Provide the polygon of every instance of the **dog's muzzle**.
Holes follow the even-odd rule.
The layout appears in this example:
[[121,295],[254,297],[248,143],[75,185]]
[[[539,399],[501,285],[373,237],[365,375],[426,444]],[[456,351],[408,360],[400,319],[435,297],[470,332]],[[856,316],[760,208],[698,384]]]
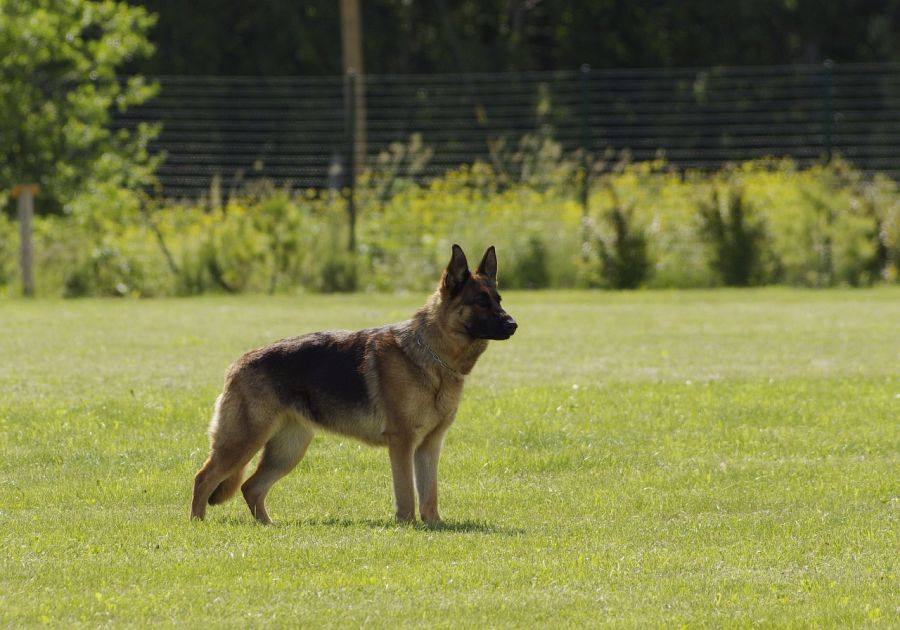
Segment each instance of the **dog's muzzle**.
[[515,320],[510,316],[508,314],[503,322],[503,329],[507,336],[512,336],[516,331],[518,326]]

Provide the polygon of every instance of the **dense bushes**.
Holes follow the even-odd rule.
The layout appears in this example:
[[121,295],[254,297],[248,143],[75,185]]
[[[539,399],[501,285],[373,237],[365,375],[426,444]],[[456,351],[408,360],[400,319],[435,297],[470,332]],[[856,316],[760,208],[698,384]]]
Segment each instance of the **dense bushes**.
[[710,264],[726,286],[746,286],[763,283],[767,276],[763,261],[767,240],[765,223],[752,205],[747,202],[742,188],[734,186],[721,196],[718,188],[714,188],[709,203],[701,200],[699,204],[700,236],[711,246]]
[[[499,247],[503,285],[524,288],[594,286],[615,288],[654,287],[692,287],[780,283],[805,286],[856,285],[896,281],[900,270],[900,191],[894,181],[883,178],[867,180],[843,163],[800,170],[787,160],[745,163],[714,175],[671,172],[664,162],[623,165],[594,175],[588,214],[581,209],[571,168],[561,168],[550,178],[544,168],[541,182],[509,183],[483,164],[460,168],[422,187],[401,178],[390,181],[390,195],[376,179],[364,180],[358,194],[358,247],[354,257],[347,252],[346,205],[340,194],[314,191],[259,191],[218,208],[199,205],[142,206],[132,196],[99,190],[69,207],[66,215],[41,217],[34,222],[38,292],[44,295],[185,295],[209,292],[261,292],[375,290],[425,290],[434,284],[454,241],[476,252],[490,243]],[[13,291],[17,245],[16,223],[0,214],[0,291]]]
[[591,223],[590,217],[586,217],[587,226],[594,226],[593,230],[589,229],[585,246],[590,250],[592,232],[595,240],[597,259],[593,260],[588,255],[581,268],[586,274],[588,286],[603,286],[616,289],[634,289],[639,287],[648,279],[651,269],[651,265],[647,252],[647,239],[643,229],[634,218],[633,204],[627,208],[622,206],[611,178],[605,178],[612,204],[610,208],[604,210],[602,220],[597,223]]

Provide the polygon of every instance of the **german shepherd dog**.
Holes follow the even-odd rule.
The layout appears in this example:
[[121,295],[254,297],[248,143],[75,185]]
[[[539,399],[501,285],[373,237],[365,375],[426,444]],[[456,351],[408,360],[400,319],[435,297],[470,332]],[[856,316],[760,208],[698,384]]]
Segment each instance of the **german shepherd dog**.
[[[191,518],[204,519],[207,503],[214,505],[229,500],[239,486],[253,516],[263,524],[272,523],[264,503],[271,486],[295,467],[302,458],[316,431],[322,430],[353,437],[369,444],[388,447],[398,521],[414,522],[417,492],[422,520],[428,523],[439,523],[437,480],[438,462],[444,435],[454,420],[465,380],[490,340],[509,339],[518,325],[502,307],[496,284],[497,260],[493,245],[487,249],[474,275],[470,272],[463,249],[454,244],[451,258],[433,295],[411,320],[356,332],[329,331],[288,338],[243,355],[230,367],[209,428],[211,454],[195,477]],[[258,450],[263,449],[256,471],[244,482],[243,470]]]

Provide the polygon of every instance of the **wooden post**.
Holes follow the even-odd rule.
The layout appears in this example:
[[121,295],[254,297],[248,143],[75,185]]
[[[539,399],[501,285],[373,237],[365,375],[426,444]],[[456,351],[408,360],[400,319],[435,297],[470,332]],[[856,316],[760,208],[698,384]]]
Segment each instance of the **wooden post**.
[[362,49],[361,20],[359,0],[340,0],[342,55],[344,75],[354,74],[353,82],[354,148],[354,154],[353,158],[357,169],[362,171],[365,167],[366,149],[366,112],[364,63]]
[[824,125],[825,159],[826,164],[830,164],[832,160],[833,146],[833,124],[834,120],[833,103],[834,85],[833,87],[834,62],[828,58],[823,64],[825,84],[824,107],[825,118]]
[[356,172],[356,156],[355,143],[356,139],[355,80],[355,74],[351,71],[345,75],[345,88],[347,108],[346,115],[346,130],[348,158],[347,163],[347,204],[349,227],[348,250],[352,256],[356,254],[356,217],[355,194]]
[[583,178],[581,189],[582,221],[582,260],[586,263],[588,259],[588,244],[591,238],[589,219],[590,168],[589,153],[591,148],[589,119],[590,99],[589,89],[590,67],[586,62],[580,69],[581,105],[581,145],[582,159],[581,170]]
[[39,191],[39,186],[35,184],[15,185],[12,190],[12,195],[17,201],[20,241],[20,266],[22,278],[23,293],[27,297],[32,297],[34,293],[32,266],[32,220],[34,209],[33,198]]

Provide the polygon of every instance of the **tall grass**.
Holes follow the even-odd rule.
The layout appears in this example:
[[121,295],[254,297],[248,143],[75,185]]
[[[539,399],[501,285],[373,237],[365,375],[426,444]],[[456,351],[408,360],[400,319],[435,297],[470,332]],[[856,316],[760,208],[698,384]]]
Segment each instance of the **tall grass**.
[[[40,217],[35,224],[39,292],[45,295],[186,295],[210,292],[251,293],[420,290],[427,288],[443,264],[452,242],[497,246],[505,262],[502,272],[509,286],[532,287],[690,288],[732,284],[782,284],[798,286],[866,285],[897,282],[900,273],[900,189],[894,181],[878,177],[867,181],[845,163],[799,169],[790,161],[748,162],[713,174],[673,172],[663,162],[624,164],[594,173],[587,213],[576,197],[577,183],[573,168],[560,168],[514,183],[482,164],[462,167],[421,185],[409,179],[362,177],[358,192],[358,248],[348,252],[346,199],[333,191],[252,188],[223,203],[156,205],[131,195],[100,191],[71,204],[66,215]],[[17,237],[14,223],[4,217],[0,221],[0,286],[12,291]]]

